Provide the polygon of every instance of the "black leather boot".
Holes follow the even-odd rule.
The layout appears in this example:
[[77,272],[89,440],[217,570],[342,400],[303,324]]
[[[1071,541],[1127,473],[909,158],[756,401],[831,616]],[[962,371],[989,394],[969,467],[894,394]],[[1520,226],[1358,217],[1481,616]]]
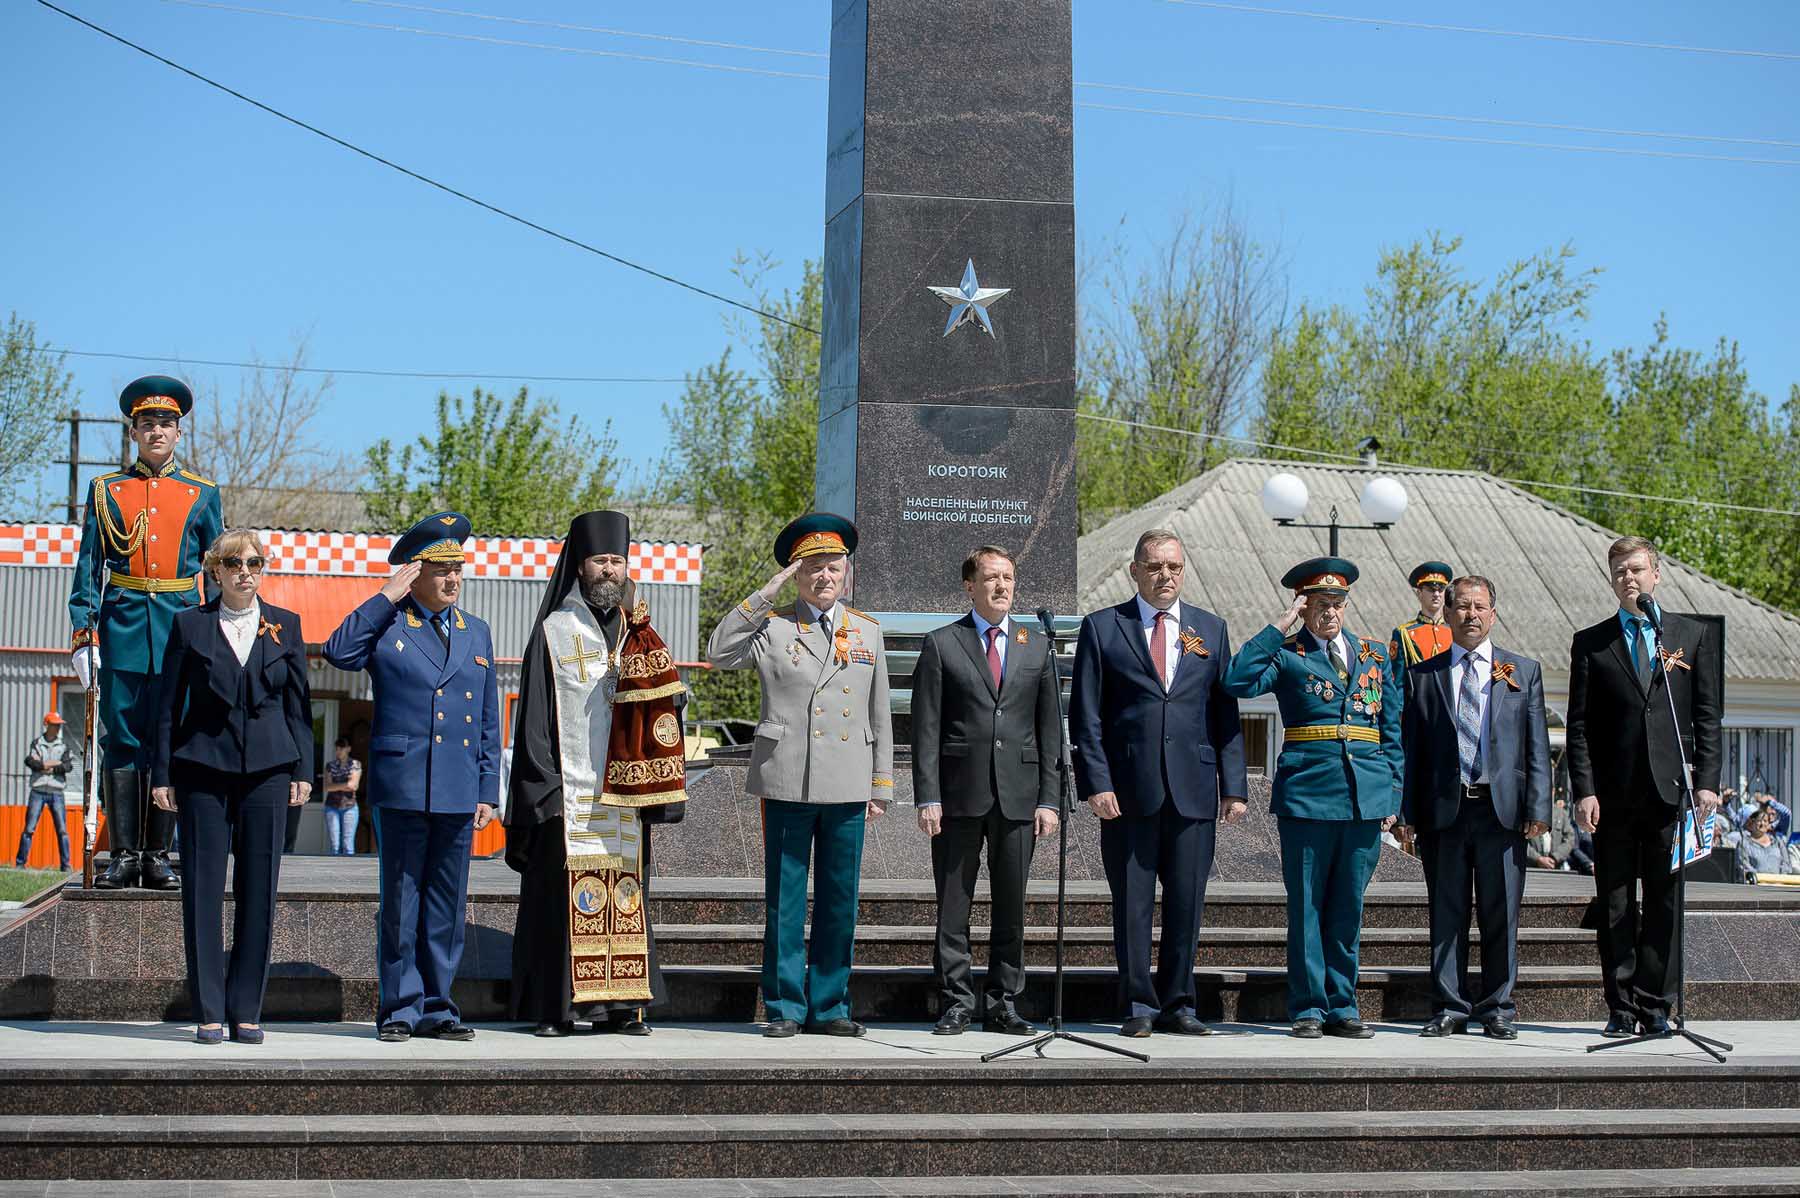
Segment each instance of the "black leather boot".
[[[172,843],[176,822],[176,816],[155,806],[146,793],[143,800],[143,809],[146,815],[140,857],[140,887],[154,890],[171,890],[180,888],[180,881],[169,860],[169,849]],[[146,782],[148,776],[140,775]]]
[[141,817],[140,796],[137,771],[130,769],[111,769],[103,774],[103,796],[110,847],[110,862],[106,871],[95,880],[96,887],[103,889],[127,889],[137,885],[140,877],[139,860]]

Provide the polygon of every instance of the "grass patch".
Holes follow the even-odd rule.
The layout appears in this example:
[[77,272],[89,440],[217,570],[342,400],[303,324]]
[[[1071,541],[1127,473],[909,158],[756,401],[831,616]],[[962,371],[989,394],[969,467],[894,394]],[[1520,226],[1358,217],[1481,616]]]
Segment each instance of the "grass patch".
[[42,870],[7,868],[0,868],[0,901],[24,901],[50,886],[59,884],[72,875],[56,869]]

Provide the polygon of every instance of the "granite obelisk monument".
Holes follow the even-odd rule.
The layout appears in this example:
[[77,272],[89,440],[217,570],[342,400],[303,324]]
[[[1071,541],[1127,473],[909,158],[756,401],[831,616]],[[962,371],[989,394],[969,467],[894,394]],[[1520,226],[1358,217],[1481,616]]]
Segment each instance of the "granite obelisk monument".
[[824,314],[816,493],[818,507],[849,515],[860,527],[853,602],[869,611],[926,613],[962,611],[959,564],[972,547],[993,541],[1018,553],[1022,604],[1071,612],[1075,590],[1076,492],[1074,445],[1075,301],[1070,0],[841,0],[833,5],[828,140]]

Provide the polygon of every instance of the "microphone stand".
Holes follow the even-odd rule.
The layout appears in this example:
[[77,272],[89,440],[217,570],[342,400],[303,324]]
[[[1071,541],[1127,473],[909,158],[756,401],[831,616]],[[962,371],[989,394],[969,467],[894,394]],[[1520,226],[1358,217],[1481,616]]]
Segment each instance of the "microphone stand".
[[985,1064],[1027,1048],[1032,1049],[1039,1058],[1044,1058],[1044,1047],[1056,1041],[1068,1041],[1148,1063],[1147,1055],[1116,1045],[1104,1043],[1065,1030],[1063,1016],[1066,910],[1066,879],[1068,828],[1073,816],[1073,773],[1070,741],[1067,735],[1057,655],[1057,639],[1049,611],[1039,611],[1039,618],[1049,642],[1048,668],[1055,672],[1055,690],[1059,741],[1059,830],[1054,991],[1050,1030],[1038,1036],[983,1055],[980,1059]]
[[1685,832],[1689,819],[1693,820],[1696,843],[1701,832],[1694,796],[1691,767],[1681,738],[1679,721],[1673,698],[1668,659],[1664,656],[1662,621],[1660,617],[1650,623],[1655,639],[1656,660],[1661,672],[1681,766],[1681,798],[1676,824],[1674,849],[1677,870],[1675,924],[1678,946],[1675,960],[1677,975],[1674,1009],[1666,1029],[1587,1046],[1586,1051],[1592,1052],[1681,1037],[1720,1063],[1726,1063],[1725,1052],[1735,1051],[1732,1044],[1702,1036],[1688,1029],[1685,1014],[1685,995],[1687,936],[1685,926],[1687,875]]

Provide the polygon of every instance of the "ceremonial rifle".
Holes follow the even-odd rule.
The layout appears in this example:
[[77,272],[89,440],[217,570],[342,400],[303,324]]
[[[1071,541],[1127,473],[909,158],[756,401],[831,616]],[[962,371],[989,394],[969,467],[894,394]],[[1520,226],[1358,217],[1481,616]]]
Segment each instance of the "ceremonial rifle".
[[82,867],[83,889],[93,889],[95,876],[94,858],[97,844],[98,826],[99,751],[98,738],[98,677],[92,676],[84,692],[84,708],[85,722],[84,751],[86,755],[83,796],[83,862]]

